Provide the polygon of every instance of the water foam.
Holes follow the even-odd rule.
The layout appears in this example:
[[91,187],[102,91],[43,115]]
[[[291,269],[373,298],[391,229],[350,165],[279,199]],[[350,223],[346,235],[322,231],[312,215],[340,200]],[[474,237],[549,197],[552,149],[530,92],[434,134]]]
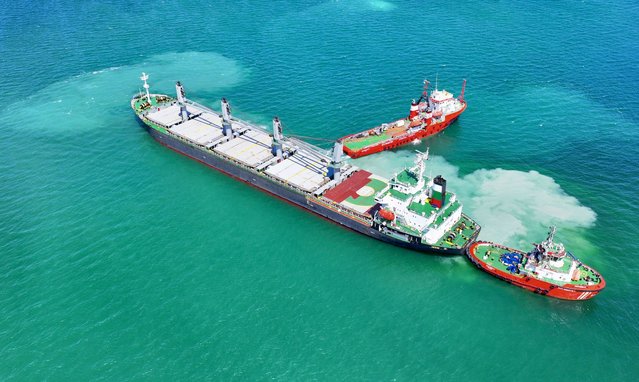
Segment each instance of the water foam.
[[[568,195],[554,179],[535,171],[506,170],[501,168],[491,169],[481,169],[465,175],[459,176],[459,168],[446,161],[443,157],[431,156],[426,172],[434,175],[441,174],[448,180],[448,188],[457,194],[464,206],[464,211],[480,223],[482,227],[481,239],[527,247],[531,241],[537,241],[544,236],[549,225],[556,225],[560,228],[587,228],[592,226],[596,219],[596,213],[591,209],[582,205],[575,197]],[[415,156],[408,152],[386,152],[356,160],[355,164],[387,177],[404,167],[411,166]]]
[[[48,86],[36,92],[25,99],[10,105],[0,112],[0,118],[9,121],[21,121],[21,128],[72,129],[85,129],[98,127],[111,119],[114,108],[126,106],[129,98],[141,88],[140,76],[143,71],[150,74],[149,84],[152,92],[174,94],[174,82],[180,79],[185,85],[186,91],[201,94],[208,92],[215,92],[235,86],[245,80],[249,72],[235,61],[221,55],[209,52],[185,52],[183,53],[168,53],[152,56],[140,63],[121,67],[111,67],[75,76]],[[38,113],[33,113],[36,104]]]
[[329,2],[321,4],[317,6],[310,8],[315,11],[329,7],[338,7],[341,9],[352,11],[380,11],[384,12],[391,11],[397,8],[397,5],[391,2],[384,0],[363,0],[347,1],[333,0]]
[[394,4],[390,2],[382,0],[369,0],[367,4],[370,9],[378,11],[390,11],[398,7]]

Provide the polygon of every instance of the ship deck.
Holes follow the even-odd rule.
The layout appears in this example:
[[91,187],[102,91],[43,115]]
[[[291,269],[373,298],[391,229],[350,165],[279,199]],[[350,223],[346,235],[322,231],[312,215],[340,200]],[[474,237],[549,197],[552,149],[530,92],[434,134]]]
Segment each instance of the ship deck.
[[170,103],[174,101],[174,99],[168,96],[155,94],[151,96],[151,103],[148,102],[145,96],[134,99],[132,106],[136,112],[142,112],[147,109],[149,109],[153,107],[157,107],[159,105],[163,105],[167,103]]
[[[423,216],[429,216],[437,212],[438,208],[427,202],[423,204],[415,202],[411,202],[409,206],[408,205],[408,209],[417,213]],[[406,194],[401,194],[404,195]]]
[[272,153],[272,136],[266,131],[234,119],[230,122],[234,131],[241,133],[230,139],[223,137],[222,119],[220,115],[203,106],[187,101],[186,108],[190,115],[188,120],[183,122],[179,114],[180,108],[173,98],[167,96],[152,94],[150,104],[144,96],[132,100],[132,107],[139,113],[143,113],[145,118],[152,126],[171,133],[186,141],[194,143],[206,149],[255,169],[260,168],[265,174],[306,192],[312,192],[327,183],[327,165],[329,158],[311,151],[303,143],[298,146],[288,141],[284,143],[283,148],[293,153],[284,160],[276,161]]
[[315,190],[328,181],[326,177],[327,169],[326,165],[319,159],[308,153],[303,150],[300,150],[292,156],[280,162],[269,167],[265,172],[270,175],[287,183],[292,184],[305,191],[310,192]]
[[[149,111],[146,117],[153,122],[166,127],[171,127],[176,124],[182,121],[180,114],[180,106],[176,104],[172,105],[163,107],[164,108],[154,108]],[[201,112],[201,111],[187,104],[187,112],[191,114],[196,114]]]
[[170,131],[184,138],[189,139],[200,145],[206,145],[218,139],[223,136],[220,117],[210,113],[202,113],[202,114],[194,118],[178,124],[171,127]]
[[348,178],[335,187],[325,193],[325,197],[341,205],[349,208],[361,213],[365,213],[377,204],[375,201],[375,195],[380,191],[387,187],[389,181],[364,170],[360,170],[355,172]]
[[407,131],[407,127],[404,126],[400,127],[395,126],[390,128],[379,134],[372,134],[365,136],[358,137],[356,136],[352,136],[348,138],[343,141],[344,146],[352,150],[356,151],[375,144],[391,139],[395,137],[403,134]]
[[216,146],[214,151],[232,158],[250,167],[255,167],[273,158],[271,151],[272,137],[265,132],[257,130],[250,130],[244,134]]
[[[481,261],[503,272],[510,273],[508,270],[506,265],[500,261],[500,256],[513,250],[500,246],[489,244],[480,244],[475,247],[475,256]],[[594,270],[585,266],[578,267],[579,279],[567,283],[544,277],[534,277],[546,282],[561,286],[566,285],[585,286],[590,284],[587,279],[588,275],[592,279],[598,277]],[[567,272],[570,268],[571,261],[564,260],[561,267],[552,267],[553,270],[563,272]],[[522,271],[527,260],[524,256],[521,267]],[[525,277],[523,271],[520,275],[512,274],[513,276],[522,278]],[[484,256],[490,251],[489,255],[485,259]],[[519,254],[524,252],[518,251]]]
[[436,245],[448,248],[463,248],[476,239],[476,234],[478,233],[479,227],[476,222],[475,222],[465,215],[463,213],[460,219],[451,230],[451,232],[455,232],[455,237],[451,240],[446,239],[448,235],[444,235]]

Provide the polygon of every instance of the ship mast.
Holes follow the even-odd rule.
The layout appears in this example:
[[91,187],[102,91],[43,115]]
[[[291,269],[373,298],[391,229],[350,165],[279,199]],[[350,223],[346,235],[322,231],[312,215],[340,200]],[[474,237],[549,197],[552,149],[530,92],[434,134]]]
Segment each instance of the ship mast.
[[327,175],[330,179],[338,181],[341,179],[341,155],[343,151],[343,142],[339,140],[335,142],[333,149],[331,161],[328,167]]
[[424,85],[423,89],[422,98],[423,99],[426,101],[426,109],[429,110],[431,106],[430,99],[428,95],[428,88],[430,84],[430,83],[426,78],[423,83]]
[[423,174],[425,170],[425,163],[428,159],[429,155],[429,147],[428,147],[425,153],[418,151],[417,152],[416,165],[417,163],[417,175],[419,181],[423,178]]
[[229,137],[233,136],[233,131],[231,121],[231,109],[229,104],[226,98],[222,98],[221,102],[222,116],[222,120],[223,132],[224,136]]
[[422,94],[423,98],[428,99],[428,87],[430,83],[426,78],[423,82],[424,86],[423,88],[423,92]]
[[416,166],[415,170],[411,170],[416,178],[417,182],[417,189],[423,189],[425,181],[423,176],[426,168],[426,163],[424,163],[428,160],[429,154],[429,149],[428,147],[425,153],[417,151],[417,155],[415,161]]
[[184,88],[179,80],[176,83],[176,93],[178,101],[178,103],[180,106],[180,114],[179,114],[182,118],[183,122],[187,121],[190,113],[188,112],[186,104],[186,100]]
[[273,119],[273,137],[271,150],[272,154],[278,158],[278,161],[282,159],[283,155],[282,154],[282,145],[281,141],[283,137],[282,134],[282,126],[279,119],[276,115]]
[[149,85],[147,82],[147,81],[149,77],[145,72],[143,72],[141,78],[140,76],[140,80],[144,81],[144,82],[143,86],[146,92],[146,98],[150,105],[151,101],[149,90]]
[[555,226],[551,226],[550,229],[548,236],[546,240],[548,243],[552,244],[553,242],[556,231],[556,227]]

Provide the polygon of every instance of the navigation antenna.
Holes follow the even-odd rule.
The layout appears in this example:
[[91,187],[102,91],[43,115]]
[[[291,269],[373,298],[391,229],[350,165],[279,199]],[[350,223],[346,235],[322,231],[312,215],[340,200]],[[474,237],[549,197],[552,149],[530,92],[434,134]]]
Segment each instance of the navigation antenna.
[[425,161],[427,161],[429,156],[429,146],[424,154],[416,149],[417,154],[418,152],[416,161],[418,176],[418,180],[422,177],[426,166],[425,165]]
[[[428,161],[429,159],[429,148],[428,146],[425,155],[425,160]],[[428,166],[429,172],[429,179],[432,179],[432,170],[431,166]]]
[[422,96],[426,99],[428,99],[428,87],[430,83],[426,78],[423,82],[424,85],[423,90]]
[[144,81],[144,85],[143,86],[146,92],[146,97],[149,104],[151,103],[151,99],[149,91],[149,86],[147,82],[147,81],[149,77],[145,72],[143,72],[141,78],[140,76],[140,80]]
[[429,147],[427,147],[427,149],[425,153],[418,150],[416,150],[414,151],[418,153],[418,156],[420,159],[421,160],[427,161],[429,158]]
[[341,140],[337,140],[334,145],[333,149],[332,156],[330,163],[328,167],[327,175],[330,179],[338,181],[341,179],[341,157],[343,150],[343,144]]
[[547,240],[550,243],[552,243],[554,239],[554,236],[556,232],[556,228],[555,226],[551,226],[550,229]]

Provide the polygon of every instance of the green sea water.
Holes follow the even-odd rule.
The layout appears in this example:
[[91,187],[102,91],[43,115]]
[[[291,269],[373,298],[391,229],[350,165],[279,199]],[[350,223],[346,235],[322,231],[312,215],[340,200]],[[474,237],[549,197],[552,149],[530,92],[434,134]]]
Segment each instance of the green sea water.
[[[639,370],[639,312],[638,209],[639,105],[635,91],[639,84],[639,7],[634,1],[466,1],[451,3],[381,0],[190,2],[58,1],[0,3],[0,380],[300,380],[459,380],[634,381]],[[151,91],[172,93],[175,80],[183,81],[188,97],[217,108],[221,96],[229,98],[236,116],[266,125],[275,114],[284,122],[284,133],[332,139],[405,116],[425,77],[458,95],[464,77],[469,109],[444,133],[412,146],[353,161],[386,177],[412,162],[414,150],[431,150],[428,172],[443,174],[464,205],[464,210],[483,226],[481,238],[522,247],[543,238],[550,223],[558,226],[560,239],[579,257],[602,273],[609,286],[592,301],[567,302],[534,295],[478,271],[464,257],[444,258],[401,249],[346,230],[234,180],[159,145],[139,127],[128,99],[140,89],[140,72],[149,72]]]

